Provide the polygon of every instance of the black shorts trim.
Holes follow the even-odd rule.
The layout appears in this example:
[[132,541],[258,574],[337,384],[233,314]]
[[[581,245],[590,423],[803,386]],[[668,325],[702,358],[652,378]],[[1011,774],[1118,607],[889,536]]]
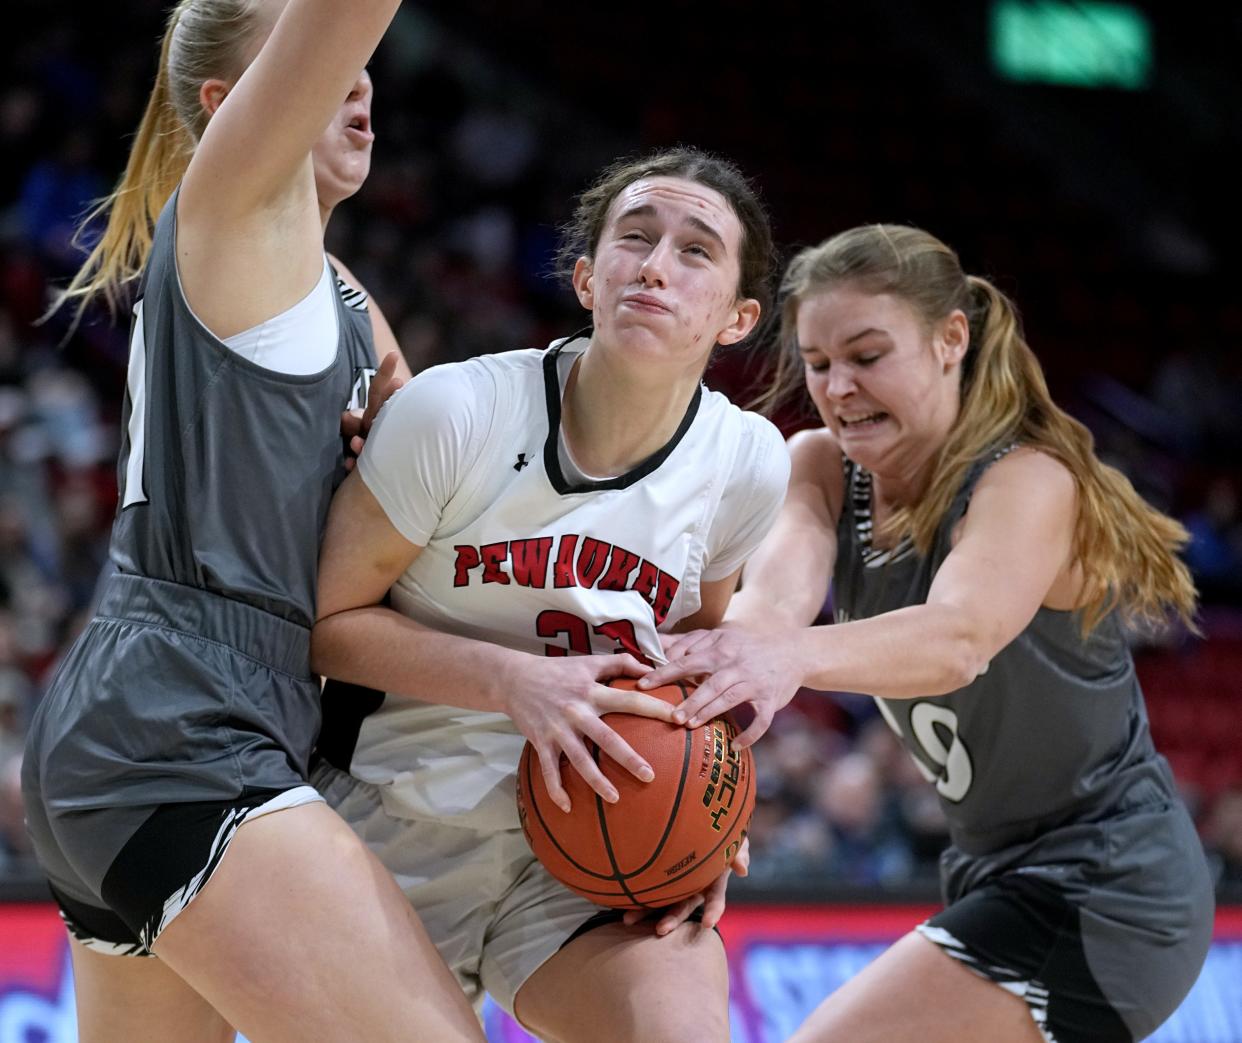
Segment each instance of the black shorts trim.
[[247,787],[235,798],[215,801],[170,803],[155,808],[127,841],[107,871],[100,888],[101,906],[83,902],[50,885],[69,935],[89,949],[109,955],[148,956],[159,933],[194,899],[218,866],[239,826],[255,814],[322,800],[309,785],[276,789]]
[[60,916],[70,936],[90,950],[110,955],[145,957],[152,955],[126,923],[112,910],[87,904],[70,898],[49,884],[52,895],[59,909]]
[[[597,928],[611,924],[622,922],[625,910],[615,909],[603,909],[585,921],[567,937],[558,949],[562,949],[577,938]],[[702,923],[704,911],[700,904],[687,918],[687,922]]]
[[1045,881],[1017,873],[1007,873],[970,892],[918,928],[919,933],[969,969],[1024,999],[1037,1025],[1054,1043],[1133,1043],[1133,1035],[1100,988],[1090,970],[1082,944],[1079,909],[1058,889]]

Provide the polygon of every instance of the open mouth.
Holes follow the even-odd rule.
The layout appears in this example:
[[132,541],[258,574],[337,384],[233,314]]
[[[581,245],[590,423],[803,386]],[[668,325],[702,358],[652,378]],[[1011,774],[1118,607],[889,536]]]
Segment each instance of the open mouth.
[[368,116],[360,114],[355,116],[348,122],[346,130],[349,135],[356,140],[368,143],[373,140],[374,135],[371,129],[370,121]]
[[869,414],[849,417],[837,416],[842,430],[861,431],[876,427],[890,416],[885,412],[879,411]]

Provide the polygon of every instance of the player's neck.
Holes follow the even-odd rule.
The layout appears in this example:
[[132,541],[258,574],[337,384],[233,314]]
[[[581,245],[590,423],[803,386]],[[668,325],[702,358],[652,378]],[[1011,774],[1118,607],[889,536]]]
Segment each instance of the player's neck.
[[921,455],[916,458],[890,462],[887,466],[872,472],[873,520],[877,531],[881,529],[890,516],[899,510],[913,506],[922,498],[930,484],[934,468],[934,457]]
[[697,374],[687,374],[683,379],[669,380],[667,374],[622,372],[587,352],[575,364],[566,383],[562,409],[562,432],[572,457],[580,468],[590,475],[618,475],[627,472],[658,451],[673,437],[682,421],[699,380]]

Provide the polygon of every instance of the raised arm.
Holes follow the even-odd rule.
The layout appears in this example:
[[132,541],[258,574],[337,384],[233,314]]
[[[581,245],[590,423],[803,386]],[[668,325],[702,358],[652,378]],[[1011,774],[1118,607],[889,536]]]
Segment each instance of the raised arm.
[[200,94],[210,117],[185,174],[178,202],[178,264],[187,299],[208,328],[223,338],[251,327],[297,302],[314,286],[322,271],[322,228],[310,156],[311,148],[359,85],[365,65],[398,7],[398,0],[289,0],[264,43],[264,28],[256,30],[251,48],[263,44],[235,85],[208,79]]

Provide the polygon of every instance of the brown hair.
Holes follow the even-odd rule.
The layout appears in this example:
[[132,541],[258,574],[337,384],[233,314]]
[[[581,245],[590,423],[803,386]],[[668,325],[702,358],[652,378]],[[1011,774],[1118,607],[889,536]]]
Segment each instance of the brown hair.
[[613,202],[624,189],[635,182],[650,177],[677,177],[696,182],[721,193],[743,227],[740,248],[738,297],[759,300],[762,316],[768,316],[772,301],[771,280],[775,257],[769,217],[755,189],[736,166],[724,158],[690,147],[685,146],[655,152],[641,157],[621,159],[608,166],[580,196],[572,219],[564,229],[557,267],[563,273],[569,273],[580,256],[593,257]]
[[48,314],[73,301],[75,326],[85,309],[100,296],[115,315],[125,287],[140,276],[151,246],[154,227],[162,209],[183,176],[208,117],[199,100],[199,90],[204,80],[215,77],[232,79],[239,75],[245,46],[258,22],[256,0],[181,0],[170,13],[161,46],[157,76],[132,145],[124,173],[114,191],[95,206],[82,221],[82,230],[106,213],[108,220],[101,236],[66,289],[57,296]]
[[929,551],[938,527],[973,463],[988,451],[1014,442],[1044,451],[1062,462],[1074,476],[1079,500],[1073,547],[1084,582],[1080,612],[1084,635],[1115,607],[1131,622],[1161,625],[1171,610],[1192,628],[1196,594],[1188,569],[1176,555],[1189,538],[1182,525],[1146,504],[1125,476],[1095,457],[1091,432],[1052,402],[1040,365],[1025,340],[1015,305],[985,278],[964,275],[955,251],[923,230],[897,225],[867,225],[849,230],[800,252],[790,263],[781,284],[781,350],[777,373],[764,401],[772,410],[804,379],[796,338],[798,306],[809,296],[847,283],[872,294],[890,294],[907,302],[928,328],[960,308],[970,323],[970,346],[961,366],[961,404],[957,418],[935,460],[928,488],[918,503],[894,514],[889,535],[910,535],[921,554]]

